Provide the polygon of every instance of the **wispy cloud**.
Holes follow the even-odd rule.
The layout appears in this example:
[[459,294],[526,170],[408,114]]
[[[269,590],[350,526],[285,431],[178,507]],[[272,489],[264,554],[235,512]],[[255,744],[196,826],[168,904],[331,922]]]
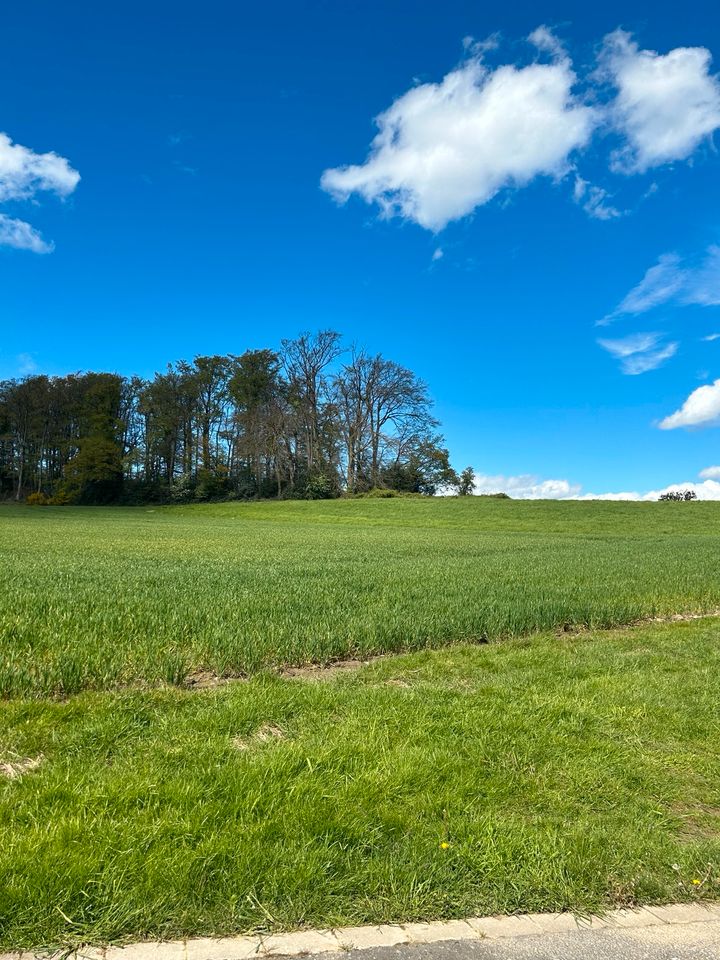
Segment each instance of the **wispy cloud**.
[[656,369],[677,352],[678,345],[675,341],[658,347],[663,335],[658,333],[636,333],[620,339],[598,339],[598,344],[613,356],[620,361],[623,373],[630,375],[636,375]]
[[578,175],[576,175],[573,193],[574,199],[590,217],[601,220],[609,220],[622,216],[622,212],[610,203],[610,195],[605,189],[591,184]]
[[[665,304],[712,306],[720,305],[720,247],[712,244],[700,258],[683,260],[677,253],[667,253],[660,256],[656,264],[649,268],[641,280],[623,299],[614,311],[598,322],[603,326],[625,315],[639,315]],[[717,335],[710,335],[707,339],[713,339]]]
[[186,174],[193,177],[197,176],[198,172],[197,168],[184,164],[178,161],[173,161],[177,169]]
[[41,254],[53,252],[54,245],[45,241],[39,232],[26,222],[0,214],[0,245],[20,250],[26,250]]
[[29,376],[37,372],[38,366],[33,356],[29,353],[22,353],[17,356],[17,371],[20,376]]

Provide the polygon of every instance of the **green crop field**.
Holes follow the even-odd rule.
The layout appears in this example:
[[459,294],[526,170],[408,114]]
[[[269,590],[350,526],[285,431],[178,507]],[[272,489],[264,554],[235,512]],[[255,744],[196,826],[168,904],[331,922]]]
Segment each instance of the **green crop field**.
[[[719,705],[720,631],[716,617],[602,630],[641,619],[720,610],[720,503],[518,502],[471,498],[257,503],[126,509],[0,507],[0,949],[72,947],[81,944],[537,910],[594,911],[608,906],[720,897],[720,709]],[[395,652],[354,670],[277,671],[281,667]]]
[[412,499],[205,505],[149,509],[0,507],[0,696],[68,695],[85,688],[115,688],[129,684],[181,683],[198,670],[224,676],[251,673],[269,665],[325,662],[338,658],[501,638],[572,625],[608,626],[681,611],[709,611],[720,607],[720,506],[713,503],[589,503],[517,502],[467,497],[460,499]]

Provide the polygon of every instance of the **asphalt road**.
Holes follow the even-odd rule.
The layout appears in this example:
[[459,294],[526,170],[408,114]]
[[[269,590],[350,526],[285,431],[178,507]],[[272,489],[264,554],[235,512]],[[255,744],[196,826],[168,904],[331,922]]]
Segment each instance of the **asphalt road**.
[[431,944],[407,945],[350,951],[345,956],[346,960],[720,960],[720,922],[700,922],[680,925],[655,926],[638,929],[614,929],[582,930],[544,935],[480,941],[447,941]]

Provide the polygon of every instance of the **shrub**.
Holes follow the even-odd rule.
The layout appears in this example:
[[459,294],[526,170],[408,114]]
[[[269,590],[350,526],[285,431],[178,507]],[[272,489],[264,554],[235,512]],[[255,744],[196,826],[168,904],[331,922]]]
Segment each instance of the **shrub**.
[[659,496],[659,501],[674,501],[676,502],[697,500],[697,496],[695,491],[689,489],[684,491],[671,491],[664,493]]
[[46,506],[51,503],[51,499],[43,492],[36,492],[29,494],[26,498],[26,504],[30,506]]
[[174,480],[170,488],[170,500],[174,503],[186,503],[192,501],[195,493],[195,484],[191,475],[184,474]]
[[323,474],[317,474],[309,477],[305,485],[304,495],[305,499],[312,500],[329,499],[337,495],[334,484],[330,478]]
[[64,506],[69,505],[75,502],[74,498],[70,490],[63,485],[62,484],[48,501],[48,505],[59,506]]

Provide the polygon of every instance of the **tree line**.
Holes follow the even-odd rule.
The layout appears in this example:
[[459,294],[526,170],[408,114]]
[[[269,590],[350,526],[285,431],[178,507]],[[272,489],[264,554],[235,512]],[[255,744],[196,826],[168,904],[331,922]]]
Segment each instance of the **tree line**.
[[469,467],[458,476],[450,464],[426,384],[411,371],[385,357],[343,347],[340,333],[327,330],[282,341],[281,350],[255,349],[239,355],[197,356],[192,362],[176,361],[150,380],[100,372],[79,373],[61,377],[35,376],[0,382],[0,496],[39,502],[105,504],[278,497],[323,498],[380,490],[433,494],[440,488],[454,487],[460,494],[472,492],[472,472]]

